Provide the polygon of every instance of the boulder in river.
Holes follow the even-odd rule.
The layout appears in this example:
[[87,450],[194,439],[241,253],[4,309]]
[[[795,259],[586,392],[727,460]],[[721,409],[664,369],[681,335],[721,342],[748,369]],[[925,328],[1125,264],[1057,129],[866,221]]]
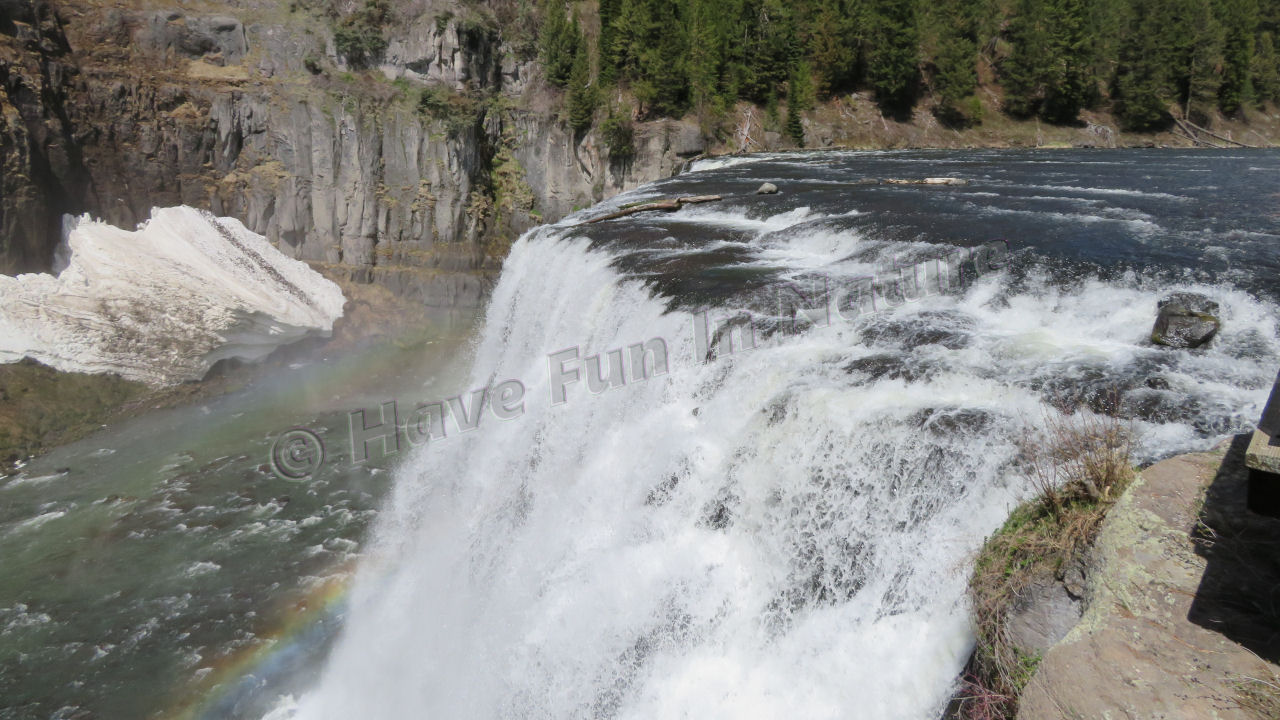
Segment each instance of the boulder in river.
[[757,195],[766,195],[777,194],[779,191],[778,187],[772,183],[766,182],[759,187],[759,188],[756,192]]
[[1151,338],[1154,343],[1176,348],[1197,348],[1209,342],[1220,330],[1219,304],[1203,295],[1192,293],[1174,293],[1158,302],[1159,313],[1152,331]]

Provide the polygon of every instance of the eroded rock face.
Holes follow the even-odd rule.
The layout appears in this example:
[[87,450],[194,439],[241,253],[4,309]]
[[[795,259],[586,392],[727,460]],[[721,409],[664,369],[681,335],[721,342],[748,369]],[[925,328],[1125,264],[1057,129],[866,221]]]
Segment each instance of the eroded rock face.
[[587,207],[640,184],[679,173],[687,160],[703,152],[704,146],[690,143],[690,133],[698,130],[692,123],[668,120],[637,124],[634,142],[636,150],[636,158],[624,164],[612,163],[603,144],[593,131],[575,143],[571,130],[558,123],[549,123],[546,117],[535,113],[519,113],[514,116],[515,157],[526,172],[527,182],[546,220],[558,219],[576,210]]
[[87,173],[80,155],[74,129],[65,112],[69,85],[74,81],[75,69],[60,19],[48,3],[29,0],[0,0],[0,273],[11,273],[47,269],[57,240],[61,213],[76,209],[77,198],[83,195]]
[[222,15],[203,16],[199,15],[188,16],[176,8],[171,10],[155,11],[131,19],[128,30],[132,43],[152,55],[193,59],[208,59],[218,66],[241,61],[248,50],[248,41],[243,24],[234,17]]
[[1219,305],[1207,297],[1196,293],[1175,293],[1158,302],[1159,313],[1151,334],[1152,342],[1174,348],[1197,348],[1209,342],[1217,333],[1220,328],[1219,314]]
[[409,24],[403,32],[390,40],[380,68],[390,78],[404,77],[430,84],[444,84],[459,90],[477,87],[483,88],[496,87],[502,82],[501,41],[497,30],[476,23],[449,21],[441,22],[438,18],[423,14]]
[[[561,122],[532,61],[524,61],[460,2],[391,3],[398,21],[387,29],[388,47],[374,71],[350,73],[334,47],[331,24],[317,15],[238,0],[212,12],[177,8],[162,10],[70,0],[54,11],[39,0],[0,0],[0,85],[7,93],[0,97],[0,271],[47,270],[59,237],[58,220],[63,212],[88,212],[125,228],[144,220],[152,206],[187,205],[238,218],[292,257],[331,265],[353,278],[383,281],[431,305],[478,305],[507,244],[521,230],[681,169],[683,161],[704,150],[696,125],[667,121],[637,125],[635,160],[615,164],[593,132],[576,139]],[[471,118],[435,118],[418,109],[418,96],[429,86],[481,97]],[[480,272],[478,279],[442,281],[441,274]]]
[[327,335],[343,312],[344,299],[340,288],[301,262],[285,257],[262,237],[246,229],[240,222],[186,207],[153,210],[150,220],[136,231],[124,230],[87,217],[68,219],[66,247],[59,249],[59,275],[27,274],[16,277],[0,276],[0,363],[30,358],[64,372],[115,373],[127,379],[162,385],[201,379],[217,361],[229,358],[257,360],[278,347],[314,334]]

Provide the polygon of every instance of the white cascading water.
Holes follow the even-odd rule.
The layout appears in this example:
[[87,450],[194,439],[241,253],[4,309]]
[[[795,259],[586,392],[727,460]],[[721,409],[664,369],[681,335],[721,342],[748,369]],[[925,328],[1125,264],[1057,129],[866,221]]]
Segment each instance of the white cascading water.
[[[982,278],[962,294],[934,296],[893,310],[891,319],[950,322],[967,340],[909,348],[911,361],[930,368],[915,378],[860,379],[849,363],[884,351],[858,321],[820,327],[706,364],[695,362],[692,315],[667,311],[640,283],[620,278],[607,251],[591,250],[567,222],[533,231],[514,245],[492,299],[475,356],[472,389],[519,378],[527,388],[524,415],[502,422],[487,412],[477,430],[434,440],[403,467],[355,587],[345,629],[316,687],[281,714],[308,720],[434,718],[856,718],[930,720],[938,716],[972,647],[964,594],[969,564],[980,542],[1029,488],[1010,468],[1018,436],[1046,410],[1030,379],[1064,373],[1074,366],[1124,367],[1143,353],[1159,292],[1094,282],[1059,290],[1033,279],[1018,292],[1007,291],[1002,273]],[[584,381],[569,386],[567,403],[551,405],[547,354],[575,346],[589,357],[659,337],[669,346],[671,373],[592,396]],[[1213,350],[1163,369],[1175,387],[1253,415],[1265,395],[1263,366]],[[859,275],[868,268],[847,260],[861,241],[823,231],[776,234],[805,215],[795,212],[760,223],[761,262]],[[1220,301],[1229,320],[1222,348],[1247,335],[1274,358],[1280,343],[1261,303],[1237,291],[1199,286]],[[1145,456],[1213,443],[1184,424],[1142,425]],[[704,213],[703,222],[735,222]]]

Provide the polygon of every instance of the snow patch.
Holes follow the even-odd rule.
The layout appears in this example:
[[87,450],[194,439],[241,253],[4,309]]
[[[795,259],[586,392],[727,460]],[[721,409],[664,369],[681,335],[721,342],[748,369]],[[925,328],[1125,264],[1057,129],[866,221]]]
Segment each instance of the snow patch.
[[170,384],[202,378],[217,361],[228,358],[259,359],[278,347],[314,334],[329,335],[346,302],[339,287],[300,261],[289,258],[238,221],[185,206],[153,209],[150,219],[131,232],[88,217],[64,216],[64,240],[55,257],[57,276],[46,274],[0,275],[0,363],[10,363],[28,357],[62,371],[112,374],[153,384]]

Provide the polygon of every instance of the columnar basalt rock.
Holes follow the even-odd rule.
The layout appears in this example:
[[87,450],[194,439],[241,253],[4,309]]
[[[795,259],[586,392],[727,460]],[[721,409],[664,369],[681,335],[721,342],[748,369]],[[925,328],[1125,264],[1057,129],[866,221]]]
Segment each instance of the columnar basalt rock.
[[82,193],[86,175],[72,125],[65,113],[67,89],[74,80],[75,70],[60,19],[49,4],[36,0],[1,0],[0,5],[0,272],[9,273],[46,269],[57,241],[61,214],[76,209],[73,199]]
[[[6,187],[0,202],[0,271],[48,269],[63,212],[89,212],[123,228],[136,225],[156,206],[187,204],[239,219],[292,257],[327,265],[355,279],[390,283],[429,304],[476,305],[512,234],[653,179],[678,172],[685,158],[702,151],[697,127],[668,121],[638,126],[635,157],[624,166],[612,162],[593,132],[576,139],[560,120],[553,97],[539,80],[536,62],[519,60],[493,26],[455,2],[416,3],[409,18],[409,3],[392,3],[398,21],[386,27],[387,48],[372,69],[351,68],[334,47],[331,25],[319,16],[232,2],[214,12],[97,5],[93,0],[70,0],[54,9],[38,0],[3,0],[9,22],[0,27],[0,77],[7,94],[0,98],[0,155]],[[429,87],[465,100],[462,117],[437,118],[419,107],[418,98]],[[503,202],[504,185],[517,185],[530,202]],[[480,273],[474,280],[441,280],[441,273]]]

